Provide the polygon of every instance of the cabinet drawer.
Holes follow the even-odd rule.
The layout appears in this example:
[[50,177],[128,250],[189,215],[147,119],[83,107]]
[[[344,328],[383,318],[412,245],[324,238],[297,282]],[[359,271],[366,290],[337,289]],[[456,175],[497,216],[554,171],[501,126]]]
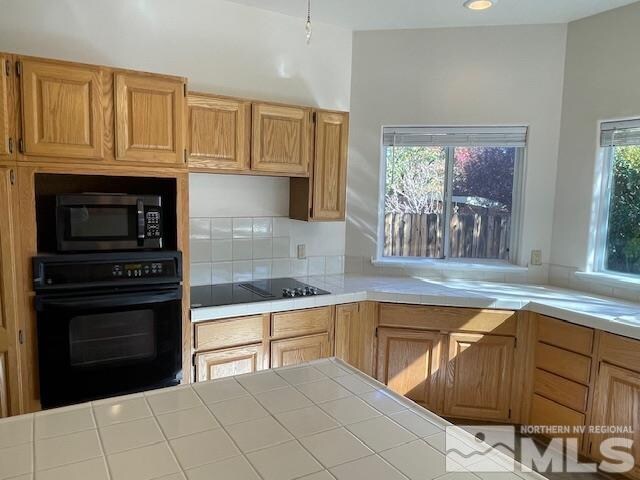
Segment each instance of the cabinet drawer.
[[588,393],[588,388],[585,386],[558,376],[540,369],[536,369],[534,376],[534,391],[543,396],[563,405],[584,413],[586,409]]
[[538,327],[538,340],[548,344],[556,346],[568,350],[586,355],[590,355],[592,352],[594,331],[591,329],[575,325],[549,317],[543,316],[539,316]]
[[229,347],[246,344],[262,342],[263,338],[265,320],[268,319],[268,315],[255,315],[257,316],[244,317],[214,321],[205,323],[200,323],[195,325],[195,346],[196,350],[210,350]]
[[538,342],[536,346],[536,359],[535,363],[537,367],[565,378],[587,385],[589,381],[591,358],[575,353],[564,350],[553,346]]
[[483,333],[488,333],[512,336],[516,335],[517,322],[515,313],[510,311],[490,310],[467,308],[420,306],[416,306],[396,304],[380,304],[379,321],[380,326],[402,327],[406,328],[432,330]]
[[[576,426],[583,426],[585,423],[585,415],[538,395],[534,395],[531,410],[529,422],[532,425],[567,426],[571,427]],[[560,436],[571,436],[575,437],[577,435],[557,435]]]
[[322,308],[276,313],[272,315],[271,328],[271,336],[274,338],[281,338],[307,335],[317,333],[333,331],[332,325],[333,319],[333,307],[322,307]]

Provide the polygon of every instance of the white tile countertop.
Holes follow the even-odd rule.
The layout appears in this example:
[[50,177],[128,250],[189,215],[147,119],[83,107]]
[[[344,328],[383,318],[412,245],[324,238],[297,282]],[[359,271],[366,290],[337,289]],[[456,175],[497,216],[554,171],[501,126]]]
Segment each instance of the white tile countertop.
[[408,277],[348,275],[305,277],[298,280],[333,293],[329,295],[216,307],[193,308],[191,312],[192,322],[271,312],[282,311],[369,300],[374,301],[445,306],[527,310],[555,317],[574,323],[634,338],[640,339],[640,305],[625,301],[556,287],[476,281],[449,280],[445,281]]
[[[456,464],[457,474],[447,469],[445,431],[451,424],[436,415],[389,391],[381,384],[336,359],[324,359],[301,366],[277,369],[219,380],[158,390],[0,420],[0,479],[25,480],[279,480],[299,479],[316,480],[419,480],[439,478],[443,480],[493,480],[499,477],[485,473],[473,474]],[[544,477],[522,471],[516,466],[515,479],[539,480]],[[489,461],[497,460],[499,453],[491,448]],[[496,470],[505,469],[496,463]],[[481,451],[489,447],[482,443]]]

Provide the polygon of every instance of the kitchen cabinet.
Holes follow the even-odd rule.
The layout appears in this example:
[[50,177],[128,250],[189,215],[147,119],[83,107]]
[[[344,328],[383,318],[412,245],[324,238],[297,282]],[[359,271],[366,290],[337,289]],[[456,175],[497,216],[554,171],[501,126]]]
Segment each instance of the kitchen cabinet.
[[185,92],[186,84],[183,78],[138,73],[119,72],[115,74],[115,107],[116,143],[115,154],[116,160],[135,162],[147,162],[169,164],[185,164],[184,141]]
[[237,172],[249,170],[250,166],[251,103],[245,100],[202,94],[196,94],[190,93],[187,97],[188,112],[187,127],[187,155],[188,165],[191,170],[208,171],[232,171]]
[[330,337],[329,333],[318,334],[281,340],[275,340],[271,342],[271,367],[273,368],[297,365],[303,363],[323,358],[330,357],[332,351]]
[[445,336],[437,332],[387,328],[378,328],[378,339],[377,379],[386,385],[391,390],[435,411],[441,411],[442,390],[440,378],[444,349]]
[[335,356],[370,376],[376,376],[374,371],[376,346],[375,335],[377,323],[377,305],[373,301],[340,305],[336,305],[335,340]]
[[601,434],[590,434],[589,454],[597,459],[605,459],[600,450],[600,446],[603,441],[610,437],[627,438],[633,441],[631,452],[635,460],[635,468],[632,474],[636,476],[640,476],[640,372],[608,364],[602,363],[596,380],[593,410],[590,425],[623,427],[633,431],[629,433]]
[[195,355],[196,381],[207,381],[237,375],[256,372],[266,367],[263,365],[264,353],[262,343],[250,345],[199,353]]
[[449,337],[448,360],[446,371],[444,408],[444,414],[451,417],[474,418],[486,420],[505,421],[509,419],[511,414],[511,390],[514,368],[515,339],[511,337],[463,333],[450,333]]
[[104,135],[105,129],[103,111],[102,71],[100,67],[26,58],[20,58],[18,63],[22,101],[22,122],[23,126],[22,147],[23,153],[28,156],[99,159],[103,159]]
[[11,56],[0,53],[0,161],[5,160],[12,160],[15,156],[15,139],[13,111],[13,87],[13,62]]
[[317,110],[314,113],[314,149],[312,173],[309,178],[295,178],[291,179],[290,202],[290,217],[306,221],[333,221],[344,220],[346,204],[346,184],[348,149],[349,116],[348,112],[340,112]]
[[263,103],[253,103],[252,116],[252,131],[251,170],[258,172],[305,177],[309,175],[310,162],[312,146],[312,124],[311,119],[312,113],[311,108]]
[[14,190],[12,169],[0,166],[0,332],[0,417],[21,413],[19,390],[20,373],[18,359],[19,351],[17,315],[17,298],[16,247],[14,223]]

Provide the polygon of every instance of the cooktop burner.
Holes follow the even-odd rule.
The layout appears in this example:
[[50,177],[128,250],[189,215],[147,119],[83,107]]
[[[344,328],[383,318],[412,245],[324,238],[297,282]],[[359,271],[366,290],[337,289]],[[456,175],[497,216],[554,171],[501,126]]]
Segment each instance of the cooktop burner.
[[281,299],[330,294],[329,292],[290,278],[280,278],[254,281],[206,286],[191,287],[191,308],[230,305],[244,303],[250,303],[276,300]]

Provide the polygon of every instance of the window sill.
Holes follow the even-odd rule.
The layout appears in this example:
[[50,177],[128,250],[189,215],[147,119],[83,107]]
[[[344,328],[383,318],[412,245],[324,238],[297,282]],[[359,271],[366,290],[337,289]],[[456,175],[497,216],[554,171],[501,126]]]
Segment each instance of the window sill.
[[615,287],[640,288],[640,276],[637,277],[624,275],[618,275],[601,272],[586,272],[578,271],[573,274],[582,280],[600,283],[608,286]]
[[528,267],[525,267],[512,264],[506,261],[496,260],[468,259],[428,259],[411,257],[397,258],[382,257],[384,258],[372,258],[371,264],[378,267],[425,268],[443,270],[464,270],[503,273],[521,273],[528,272]]

